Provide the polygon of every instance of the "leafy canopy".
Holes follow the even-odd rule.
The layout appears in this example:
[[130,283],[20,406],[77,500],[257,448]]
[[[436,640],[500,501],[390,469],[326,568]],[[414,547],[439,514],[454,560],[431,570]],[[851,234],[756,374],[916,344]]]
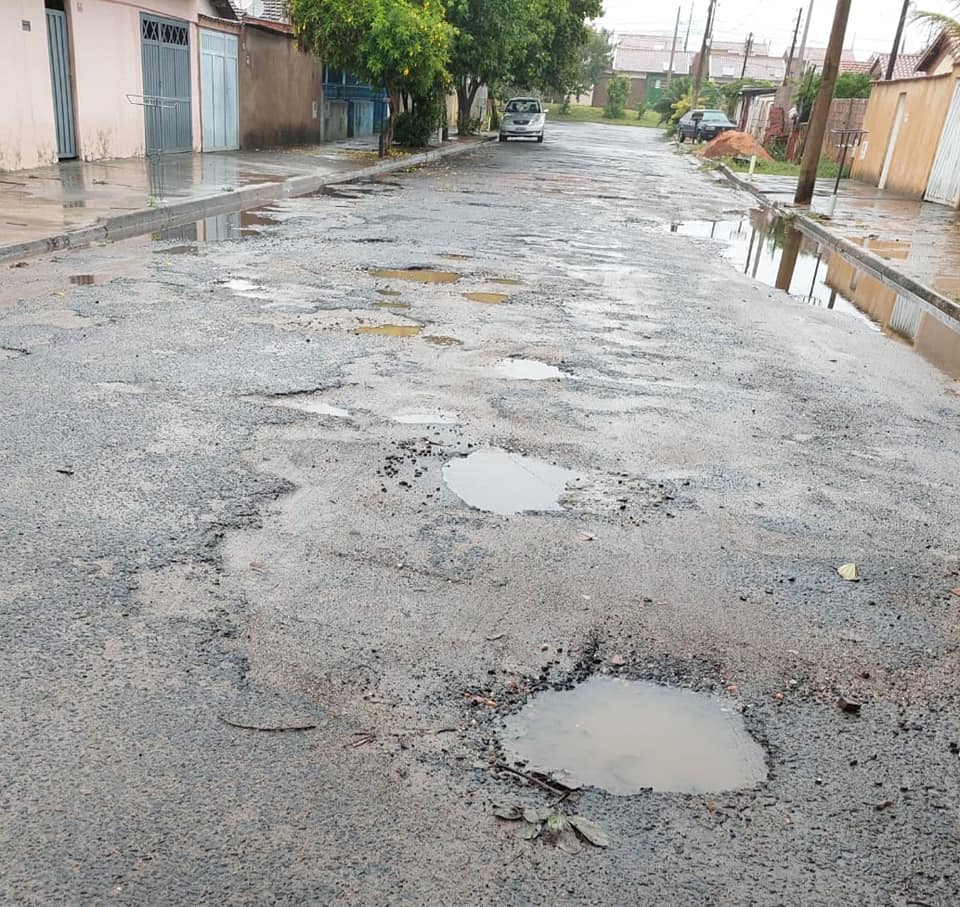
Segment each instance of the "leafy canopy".
[[346,70],[355,76],[374,85],[385,85],[390,92],[402,92],[420,96],[432,94],[450,79],[447,67],[454,30],[446,20],[442,0],[290,0],[291,19],[302,45],[333,67]]

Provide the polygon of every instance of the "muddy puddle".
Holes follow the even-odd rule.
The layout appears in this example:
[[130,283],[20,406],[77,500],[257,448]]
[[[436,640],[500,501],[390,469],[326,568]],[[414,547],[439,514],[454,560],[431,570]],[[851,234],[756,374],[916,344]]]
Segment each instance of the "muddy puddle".
[[439,335],[431,335],[422,337],[426,342],[436,346],[445,347],[463,346],[463,341],[455,337]]
[[449,462],[443,469],[443,477],[448,487],[467,504],[479,510],[504,515],[513,515],[530,512],[554,512],[564,510],[560,500],[566,492],[568,484],[580,477],[577,473],[541,460],[498,448],[484,448]]
[[501,377],[511,380],[521,380],[538,381],[563,378],[565,374],[558,368],[538,360],[518,358],[503,359],[493,367],[495,372]]
[[741,715],[717,698],[685,690],[597,675],[571,690],[548,691],[535,697],[520,712],[505,720],[502,741],[509,758],[566,782],[600,788],[616,795],[633,795],[648,789],[664,792],[693,793],[717,792],[753,787],[767,778],[764,751],[745,728]]
[[503,286],[522,286],[522,281],[517,279],[509,278],[498,278],[491,281],[492,283]]
[[511,298],[506,294],[486,292],[467,292],[462,294],[464,298],[472,302],[492,305],[504,303]]
[[409,303],[396,300],[392,301],[387,300],[385,301],[379,301],[374,303],[374,307],[393,310],[409,310],[413,306]]
[[363,334],[387,336],[392,337],[409,337],[419,335],[422,331],[422,327],[418,325],[406,325],[384,324],[382,325],[375,325],[363,326],[355,328],[353,332],[356,334]]
[[438,411],[439,412],[418,412],[402,413],[394,416],[392,420],[400,424],[415,425],[455,425],[459,424],[459,417],[458,413]]
[[108,275],[100,274],[79,274],[69,276],[69,283],[73,285],[85,286],[92,285],[102,285],[108,283],[111,279]]
[[[849,314],[892,337],[906,342],[929,361],[954,378],[960,378],[960,323],[886,286],[840,255],[832,252],[761,208],[736,218],[714,221],[690,221],[671,224],[664,228],[676,234],[714,240],[723,244],[722,256],[744,273],[769,286],[781,289],[811,305]],[[884,241],[872,236],[863,238],[861,245],[887,260],[904,259],[910,255],[911,243],[903,241]]]
[[454,283],[460,280],[462,275],[456,272],[435,270],[427,268],[410,268],[408,269],[376,269],[369,272],[373,277],[383,279],[402,280],[432,284]]

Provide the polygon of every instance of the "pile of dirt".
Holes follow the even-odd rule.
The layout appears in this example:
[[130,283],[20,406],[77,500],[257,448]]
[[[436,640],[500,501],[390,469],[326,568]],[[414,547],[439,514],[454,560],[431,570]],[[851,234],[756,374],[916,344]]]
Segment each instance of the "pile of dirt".
[[728,131],[722,133],[709,143],[700,153],[703,157],[714,160],[738,157],[750,157],[755,154],[759,160],[773,160],[768,152],[748,133],[736,131]]

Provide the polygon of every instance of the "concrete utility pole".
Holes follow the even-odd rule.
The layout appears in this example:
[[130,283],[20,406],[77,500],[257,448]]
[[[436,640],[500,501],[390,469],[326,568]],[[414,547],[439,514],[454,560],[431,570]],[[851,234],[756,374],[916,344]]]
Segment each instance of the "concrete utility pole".
[[784,80],[784,85],[788,84],[791,79],[793,70],[793,66],[803,11],[802,6],[798,11],[797,19],[795,27]]
[[712,34],[717,0],[710,0],[707,20],[693,87],[691,110],[697,108],[704,75],[705,64],[708,65],[710,48],[712,43]]
[[810,118],[795,201],[799,205],[807,205],[812,201],[822,150],[822,146],[836,85],[850,13],[852,0],[837,0],[835,15],[824,63],[820,90]]
[[675,59],[678,41],[682,10],[682,7],[678,7],[678,11],[669,64],[668,74],[666,82],[667,88],[671,85],[674,73],[674,69]]
[[748,37],[745,46],[745,50],[744,61],[741,74],[741,82],[745,79],[748,62],[752,51],[754,35],[751,31]]
[[910,0],[904,0],[902,11],[897,30],[885,77],[887,81],[892,80],[903,34],[910,5]]
[[689,42],[691,32],[695,6],[691,4],[690,12],[688,20],[688,23],[684,45],[684,52],[688,52]]
[[803,78],[805,67],[805,57],[814,7],[815,0],[810,0],[798,60],[798,82]]

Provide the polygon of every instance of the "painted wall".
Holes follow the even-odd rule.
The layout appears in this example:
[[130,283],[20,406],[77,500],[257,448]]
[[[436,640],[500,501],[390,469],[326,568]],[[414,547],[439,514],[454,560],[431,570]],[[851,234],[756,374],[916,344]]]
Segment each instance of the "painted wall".
[[904,117],[892,159],[886,187],[888,191],[909,197],[922,198],[926,190],[956,81],[955,75],[952,71],[945,75],[874,83],[864,122],[864,129],[868,131],[867,141],[858,155],[852,172],[853,178],[875,185],[879,183],[893,129],[899,96],[906,94]]
[[[0,170],[15,170],[53,163],[57,161],[56,138],[44,0],[1,0],[0,5],[0,83],[3,93],[0,99]],[[23,31],[23,20],[29,22],[30,31]]]
[[128,100],[127,95],[143,95],[140,12],[144,12],[190,22],[190,45],[192,96],[192,136],[194,151],[201,148],[199,85],[198,0],[150,0],[139,4],[113,0],[70,0],[67,4],[74,56],[74,76],[79,156],[85,160],[145,155],[144,109]]
[[239,55],[240,149],[270,148],[287,145],[318,143],[322,140],[323,115],[323,66],[318,58],[299,50],[293,37],[247,24],[243,26]]

